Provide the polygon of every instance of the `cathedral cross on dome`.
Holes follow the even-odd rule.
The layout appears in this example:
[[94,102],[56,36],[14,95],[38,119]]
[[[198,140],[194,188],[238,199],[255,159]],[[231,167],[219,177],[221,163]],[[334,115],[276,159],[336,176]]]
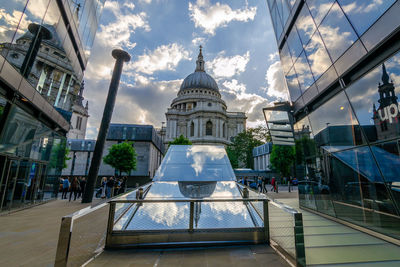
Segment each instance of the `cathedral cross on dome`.
[[203,48],[200,44],[199,48],[199,52],[198,59],[196,62],[196,70],[195,70],[196,72],[200,71],[204,72],[205,71],[204,68],[204,62],[202,52],[202,48]]

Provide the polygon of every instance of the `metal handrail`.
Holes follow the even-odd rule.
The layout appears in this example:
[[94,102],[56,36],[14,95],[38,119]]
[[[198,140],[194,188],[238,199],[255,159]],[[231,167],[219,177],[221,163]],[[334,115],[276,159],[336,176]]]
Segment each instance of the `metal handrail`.
[[175,202],[173,203],[180,202],[244,202],[248,201],[255,202],[262,202],[269,199],[265,198],[224,198],[206,199],[208,198],[200,199],[183,199],[175,198],[161,199],[163,198],[158,199],[154,198],[155,199],[125,199],[117,200],[119,199],[111,200],[110,199],[109,203],[146,203]]

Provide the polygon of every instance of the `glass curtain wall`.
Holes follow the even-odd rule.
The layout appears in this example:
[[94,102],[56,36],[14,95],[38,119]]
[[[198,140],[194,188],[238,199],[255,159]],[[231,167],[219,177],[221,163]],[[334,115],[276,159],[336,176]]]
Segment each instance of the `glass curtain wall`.
[[[375,43],[375,40],[367,40],[371,37],[360,38],[382,14],[396,2],[395,0],[380,1],[328,0],[307,0],[302,6],[290,31],[284,34],[283,29],[289,22],[288,18],[296,11],[292,10],[295,1],[277,0],[269,0],[268,4],[275,33],[278,42],[282,39],[283,45],[279,52],[284,73],[287,80],[291,101],[302,101],[301,94],[306,102],[324,90],[327,85],[335,80],[361,56],[365,54],[372,48],[368,43]],[[350,47],[354,49],[357,58],[343,56]]]
[[14,104],[9,104],[5,98],[0,97],[1,109],[2,132],[0,139],[0,209],[5,210],[16,208],[42,200],[56,197],[58,191],[59,179],[63,165],[64,153],[65,155],[66,138],[56,133]]
[[400,122],[400,107],[398,101],[398,96],[400,84],[400,52],[377,66],[361,78],[346,88],[295,124],[297,158],[297,162],[303,166],[299,186],[300,205],[374,230],[396,238],[400,239]]

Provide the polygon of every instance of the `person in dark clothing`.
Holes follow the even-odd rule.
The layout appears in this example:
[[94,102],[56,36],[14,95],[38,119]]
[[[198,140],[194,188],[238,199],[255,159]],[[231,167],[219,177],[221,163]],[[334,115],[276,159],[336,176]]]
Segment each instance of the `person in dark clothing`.
[[106,194],[107,198],[111,198],[112,196],[114,184],[115,184],[114,179],[113,177],[110,177],[107,182],[106,185]]
[[78,198],[80,198],[82,194],[83,195],[84,194],[86,183],[85,177],[81,177],[83,178],[80,180],[80,188],[78,196]]
[[121,194],[125,192],[126,182],[127,177],[125,175],[122,179],[119,190],[118,194]]
[[71,201],[72,195],[74,192],[74,202],[76,199],[79,187],[79,182],[77,177],[74,177],[72,180],[70,188],[70,192],[69,201]]

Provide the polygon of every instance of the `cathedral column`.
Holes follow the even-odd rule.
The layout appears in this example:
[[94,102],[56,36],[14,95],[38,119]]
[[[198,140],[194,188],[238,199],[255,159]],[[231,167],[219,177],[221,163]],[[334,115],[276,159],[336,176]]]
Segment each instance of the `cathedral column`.
[[202,137],[203,135],[203,123],[202,118],[199,118],[199,137]]
[[196,137],[197,139],[198,135],[199,123],[199,119],[197,118],[195,119],[194,120],[194,137]]

